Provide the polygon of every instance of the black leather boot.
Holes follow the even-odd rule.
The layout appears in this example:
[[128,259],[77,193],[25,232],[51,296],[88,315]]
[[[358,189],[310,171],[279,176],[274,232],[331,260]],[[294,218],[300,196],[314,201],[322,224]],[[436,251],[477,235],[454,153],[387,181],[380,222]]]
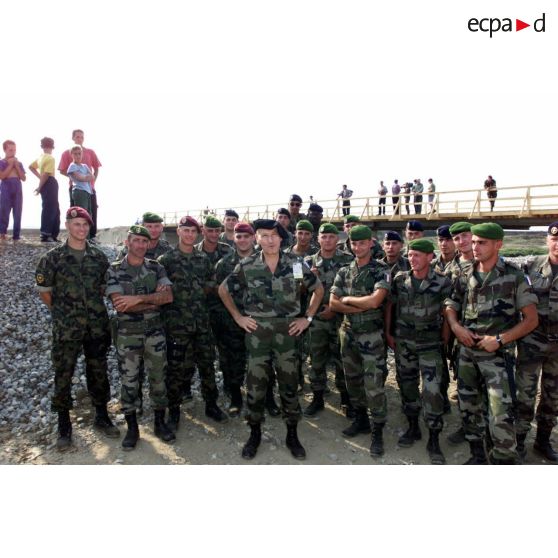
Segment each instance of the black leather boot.
[[230,393],[231,399],[228,411],[229,416],[234,417],[239,416],[241,412],[243,406],[243,402],[240,385],[230,384]]
[[551,445],[550,438],[552,430],[547,428],[544,428],[539,424],[536,435],[536,439],[534,445],[534,451],[549,461],[554,462],[558,462],[558,455]]
[[399,438],[398,443],[399,447],[407,448],[412,446],[415,441],[421,440],[422,437],[419,425],[419,416],[411,417],[411,416],[407,418],[409,423],[409,427],[405,433]]
[[59,451],[64,451],[68,449],[71,445],[72,441],[72,427],[70,419],[69,410],[58,411],[58,436],[56,446]]
[[471,451],[471,457],[468,461],[463,464],[467,465],[487,465],[488,463],[484,447],[484,444],[482,440],[476,440],[474,441],[470,441],[469,443]]
[[165,410],[164,409],[160,410],[154,410],[154,434],[160,439],[165,442],[172,443],[174,442],[176,438],[174,433],[170,430],[165,421]]
[[381,457],[384,453],[383,432],[384,424],[374,423],[372,429],[372,437],[370,449],[370,455],[373,457]]
[[218,406],[216,401],[206,401],[205,411],[205,415],[210,418],[219,423],[227,422],[228,418],[227,414],[222,411]]
[[139,438],[139,428],[138,426],[136,412],[134,411],[133,413],[127,414],[125,416],[128,428],[127,432],[122,442],[122,446],[123,450],[128,451],[133,450],[136,446],[137,442]]
[[168,427],[171,432],[175,433],[178,431],[180,419],[181,412],[180,411],[180,405],[170,406],[169,408],[167,424]]
[[354,437],[361,433],[370,433],[371,431],[370,422],[366,408],[358,408],[356,412],[356,416],[350,426],[342,431],[342,434],[347,437]]
[[432,465],[442,465],[446,463],[445,457],[443,454],[439,444],[439,431],[429,430],[429,439],[426,448],[429,454]]
[[270,416],[275,417],[280,416],[281,412],[275,401],[273,390],[273,386],[270,382],[267,389],[265,401],[265,407],[267,411]]
[[304,416],[314,416],[320,411],[324,409],[324,399],[323,392],[313,392],[313,398],[311,402],[308,407],[304,411]]
[[306,457],[306,452],[304,448],[301,444],[298,438],[297,431],[297,423],[293,424],[287,424],[287,428],[286,445],[290,450],[293,457],[300,460],[304,460]]
[[244,446],[241,453],[242,458],[249,460],[253,459],[256,455],[258,449],[261,442],[261,423],[251,424],[250,427],[251,431],[250,436],[248,440]]
[[448,444],[455,446],[459,445],[465,442],[466,440],[464,428],[461,426],[460,428],[453,433],[448,436],[447,439]]
[[341,402],[340,406],[344,410],[346,418],[353,419],[356,417],[356,410],[353,406],[350,400],[349,394],[346,392],[341,392],[340,397],[341,395]]
[[96,406],[96,414],[94,422],[94,428],[102,432],[106,436],[110,438],[117,438],[120,436],[120,432],[118,428],[111,422],[107,409],[106,405],[102,405]]
[[519,458],[522,462],[526,459],[527,453],[525,446],[526,436],[527,438],[527,433],[523,433],[519,434],[519,432],[516,436],[516,448]]

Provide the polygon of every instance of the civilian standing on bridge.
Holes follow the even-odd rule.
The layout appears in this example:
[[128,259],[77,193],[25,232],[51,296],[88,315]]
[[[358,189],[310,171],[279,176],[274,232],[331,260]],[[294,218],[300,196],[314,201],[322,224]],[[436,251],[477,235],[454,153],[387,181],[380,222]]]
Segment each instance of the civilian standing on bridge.
[[400,214],[400,206],[398,209],[397,205],[399,202],[399,197],[401,190],[401,188],[399,184],[397,179],[395,179],[391,189],[392,193],[392,200],[394,216],[396,214]]
[[353,194],[352,190],[348,189],[347,185],[342,185],[342,191],[338,195],[338,199],[342,197],[342,208],[343,216],[350,215],[350,199]]
[[380,181],[380,185],[378,189],[378,194],[379,198],[378,203],[378,216],[383,215],[381,214],[385,215],[386,196],[388,192],[388,190],[383,181]]
[[484,188],[487,193],[488,198],[490,203],[490,210],[493,211],[494,209],[495,202],[497,195],[497,191],[496,182],[490,174],[484,183]]

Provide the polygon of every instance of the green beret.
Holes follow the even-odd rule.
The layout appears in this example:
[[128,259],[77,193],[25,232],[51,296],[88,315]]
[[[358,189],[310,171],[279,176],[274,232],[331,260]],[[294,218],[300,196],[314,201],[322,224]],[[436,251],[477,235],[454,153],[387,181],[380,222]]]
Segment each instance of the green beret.
[[368,226],[364,225],[357,225],[352,227],[349,233],[350,240],[356,241],[361,240],[370,240],[372,237],[372,230]]
[[450,226],[449,231],[452,236],[455,235],[459,234],[463,232],[470,232],[471,230],[472,224],[468,222],[456,222]]
[[332,223],[325,223],[321,225],[319,229],[319,233],[338,234],[339,234],[339,232],[336,226]]
[[296,228],[296,230],[304,230],[313,233],[314,231],[313,225],[307,220],[301,220],[297,223]]
[[204,222],[204,226],[207,228],[222,228],[222,223],[216,218],[211,216],[207,216]]
[[151,240],[151,236],[148,230],[144,227],[140,225],[132,225],[128,231],[128,234],[139,235],[137,236],[142,236],[150,240]]
[[164,221],[163,220],[160,216],[155,213],[151,212],[147,212],[143,214],[142,218],[142,222],[145,223],[161,223]]
[[502,240],[504,237],[504,231],[501,226],[496,223],[484,223],[480,224],[472,225],[471,230],[472,234],[478,236],[482,238],[494,240]]
[[428,254],[434,252],[434,247],[431,241],[423,238],[419,238],[421,239],[416,239],[409,242],[408,246],[408,250],[414,250],[422,252]]
[[344,217],[344,224],[351,223],[360,223],[361,221],[359,217],[354,215],[348,215]]

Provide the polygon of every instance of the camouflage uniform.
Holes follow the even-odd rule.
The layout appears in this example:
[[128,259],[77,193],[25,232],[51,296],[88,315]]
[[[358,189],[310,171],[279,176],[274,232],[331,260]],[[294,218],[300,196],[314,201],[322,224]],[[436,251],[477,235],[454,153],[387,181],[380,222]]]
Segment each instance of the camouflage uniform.
[[[356,408],[370,408],[374,424],[385,424],[387,415],[387,402],[384,390],[384,386],[387,375],[387,366],[385,352],[384,317],[384,305],[378,308],[352,314],[345,314],[340,331],[340,344],[347,388],[352,405]],[[376,260],[372,260],[366,265],[360,268],[355,261],[340,270],[337,274],[330,292],[340,298],[347,296],[368,296],[378,289],[385,289],[389,292],[391,279],[388,266]]]
[[234,239],[230,240],[227,237],[225,232],[222,232],[219,236],[218,240],[220,244],[221,243],[228,244],[226,245],[230,246],[233,250],[235,245],[234,243]]
[[379,260],[385,263],[390,269],[392,278],[394,278],[397,273],[401,271],[407,271],[411,270],[410,265],[408,258],[400,255],[395,263],[389,263],[386,256]]
[[454,259],[453,257],[449,262],[444,262],[443,258],[442,260],[442,255],[440,254],[433,259],[431,265],[433,269],[441,273],[445,273],[448,268],[453,265]]
[[56,247],[42,256],[38,264],[35,277],[39,292],[50,292],[52,297],[51,313],[52,317],[52,359],[55,377],[51,411],[58,412],[72,409],[71,389],[73,372],[79,355],[83,349],[86,366],[87,389],[95,406],[105,406],[110,399],[110,390],[107,372],[107,360],[106,355],[110,347],[110,334],[108,314],[102,296],[105,273],[109,265],[107,258],[101,250],[87,242],[83,258],[80,262],[73,254],[67,243]]
[[[495,459],[512,460],[516,458],[516,439],[514,425],[513,403],[515,399],[514,362],[514,344],[510,344],[493,353],[474,348],[460,347],[458,367],[458,390],[461,413],[467,440],[477,442],[482,440],[485,429],[485,420],[483,412],[483,390],[487,389],[488,399],[489,429],[494,447],[490,453]],[[480,335],[496,335],[516,325],[519,320],[519,310],[530,304],[536,304],[537,300],[523,273],[500,258],[481,284],[475,272],[477,266],[471,266],[455,279],[451,296],[446,301],[446,306],[455,309],[463,326]]]
[[311,361],[311,366],[309,374],[312,392],[324,392],[327,385],[326,365],[332,360],[335,368],[335,384],[340,393],[348,393],[341,359],[339,340],[339,328],[343,317],[338,313],[331,319],[327,320],[320,318],[318,314],[329,308],[330,289],[337,273],[341,268],[351,263],[353,257],[337,249],[333,257],[326,259],[321,255],[321,251],[314,255],[305,257],[305,261],[309,267],[318,269],[318,276],[324,288],[324,296],[321,306],[312,323],[309,333]]
[[[149,248],[146,253],[145,256],[146,259],[156,260],[162,255],[172,250],[172,246],[165,239],[160,239],[156,245],[153,249]],[[115,259],[117,261],[124,259],[128,252],[127,246],[124,246],[120,251]]]
[[[245,336],[247,350],[249,355],[247,380],[249,424],[258,424],[264,420],[264,403],[272,364],[276,370],[282,404],[283,417],[287,424],[294,424],[300,420],[301,412],[297,394],[298,379],[296,370],[295,337],[289,335],[289,325],[301,312],[301,292],[303,288],[310,292],[314,291],[321,283],[299,256],[280,252],[276,270],[272,275],[265,261],[263,253],[258,253],[240,261],[224,284],[229,293],[241,292],[244,299],[244,312],[257,321],[257,330]],[[300,267],[303,279],[295,279],[295,271]]]
[[288,254],[292,254],[298,257],[306,258],[308,256],[315,254],[320,250],[320,246],[317,241],[315,241],[312,237],[308,250],[301,256],[294,252],[294,247],[296,244],[296,238],[294,238],[294,243],[291,245],[286,247],[283,252]]
[[539,375],[541,379],[541,395],[536,414],[536,419],[539,427],[551,431],[557,422],[558,410],[558,275],[553,275],[548,256],[540,256],[529,259],[524,268],[530,278],[533,289],[538,298],[538,308],[539,324],[537,328],[518,342],[518,361],[516,374],[517,392],[517,434],[527,434],[534,416],[535,404]]
[[178,247],[159,258],[159,262],[165,269],[173,285],[173,302],[163,307],[163,319],[167,336],[168,358],[168,370],[167,383],[169,406],[173,407],[181,404],[184,387],[191,382],[197,364],[201,380],[202,396],[206,402],[217,400],[218,392],[215,380],[213,339],[210,326],[209,314],[207,306],[207,292],[213,287],[212,278],[212,265],[204,252],[194,251],[190,254],[182,252]]
[[441,391],[443,368],[441,329],[442,325],[442,312],[445,300],[451,293],[451,279],[431,269],[426,278],[421,281],[418,290],[411,271],[399,272],[394,278],[391,292],[392,302],[395,307],[395,327],[396,347],[395,352],[397,379],[401,395],[404,414],[408,417],[418,417],[421,407],[419,386],[421,375],[423,391],[422,396],[426,424],[430,430],[442,430],[444,403]]
[[302,220],[307,220],[307,216],[303,213],[299,213],[299,214],[295,216],[293,214],[291,217],[290,223],[288,227],[288,231],[294,234],[296,230],[296,226],[299,221]]
[[[141,363],[143,362],[149,379],[151,403],[154,410],[163,410],[168,406],[167,393],[165,384],[167,368],[165,336],[159,308],[141,312],[118,313],[118,335],[116,346],[122,383],[121,396],[122,410],[124,414],[131,414],[141,408],[139,375]],[[155,293],[158,286],[171,285],[164,268],[154,260],[145,259],[141,266],[131,266],[126,258],[112,263],[106,273],[106,295],[116,294],[127,295],[145,295]]]

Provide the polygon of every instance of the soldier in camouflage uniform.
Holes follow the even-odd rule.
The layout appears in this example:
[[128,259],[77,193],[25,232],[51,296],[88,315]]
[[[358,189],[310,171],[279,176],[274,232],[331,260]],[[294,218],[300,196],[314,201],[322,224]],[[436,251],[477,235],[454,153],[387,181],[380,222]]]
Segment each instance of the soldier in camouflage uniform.
[[293,234],[289,230],[291,218],[290,212],[285,208],[279,208],[274,219],[278,222],[284,227],[287,232],[287,237],[281,240],[281,249],[284,250],[292,245],[296,242]]
[[432,264],[433,268],[443,273],[445,272],[448,267],[452,264],[456,256],[456,250],[454,242],[451,235],[449,225],[443,225],[437,228],[437,238],[440,254],[432,260]]
[[[343,251],[353,256],[349,235],[349,232],[351,228],[362,223],[359,217],[354,215],[348,215],[344,217],[343,231],[347,234],[347,240],[338,242],[338,248]],[[381,259],[385,257],[385,253],[377,239],[373,235],[372,258],[375,259]]]
[[196,250],[194,244],[200,229],[198,222],[188,215],[180,219],[177,229],[179,243],[177,248],[159,258],[159,262],[165,269],[173,285],[173,302],[163,307],[163,318],[167,338],[168,356],[168,365],[167,386],[169,401],[169,426],[174,432],[178,429],[180,418],[180,408],[184,392],[188,393],[196,364],[199,371],[203,398],[205,402],[205,414],[217,422],[225,422],[228,416],[217,406],[218,392],[215,378],[213,340],[207,303],[207,295],[214,290],[213,275],[213,267],[204,251]]
[[227,209],[225,212],[224,221],[224,230],[219,236],[219,242],[226,243],[232,248],[234,248],[234,229],[239,220],[239,215],[235,210],[231,209]]
[[93,222],[91,217],[85,209],[78,207],[69,207],[66,216],[67,242],[51,250],[41,257],[36,270],[35,279],[41,299],[50,309],[52,317],[52,361],[55,374],[52,411],[58,413],[58,433],[57,448],[62,451],[70,447],[72,430],[69,411],[72,407],[71,387],[73,374],[80,351],[84,352],[87,387],[96,411],[94,427],[109,437],[119,437],[119,432],[110,419],[107,412],[107,404],[110,399],[110,388],[107,373],[107,353],[110,347],[109,319],[102,295],[105,273],[109,263],[103,252],[86,240]]
[[[149,232],[151,237],[145,257],[149,259],[155,260],[165,253],[171,250],[172,246],[165,240],[161,236],[164,230],[163,219],[158,215],[152,212],[147,212],[143,214],[141,223]],[[122,260],[126,255],[128,251],[127,246],[124,246],[117,255],[116,260]]]
[[[419,426],[419,416],[421,405],[421,397],[419,386],[422,377],[422,402],[424,410],[424,417],[430,433],[427,448],[432,464],[445,464],[445,459],[439,445],[439,435],[443,426],[444,402],[441,389],[444,361],[441,348],[448,341],[449,329],[443,320],[444,302],[451,292],[451,280],[430,267],[433,257],[434,248],[431,242],[425,239],[419,239],[409,242],[409,256],[411,271],[397,273],[392,283],[391,298],[388,302],[386,314],[386,335],[388,344],[395,352],[397,379],[402,400],[403,411],[409,422],[409,428],[398,440],[399,447],[409,447],[422,438]],[[395,336],[391,335],[390,325],[393,306],[395,325]]]
[[295,240],[296,240],[295,244],[288,247],[283,251],[286,253],[290,253],[302,257],[312,255],[318,252],[320,248],[319,244],[313,239],[313,233],[314,229],[312,224],[306,220],[301,220],[296,224]]
[[127,243],[128,253],[124,259],[112,263],[106,273],[106,295],[109,296],[117,313],[118,325],[118,335],[116,346],[122,385],[121,392],[121,405],[129,429],[122,443],[123,450],[134,450],[139,438],[139,430],[137,420],[137,411],[140,407],[140,396],[139,368],[143,361],[149,381],[151,403],[154,410],[154,434],[165,442],[174,442],[176,436],[169,429],[165,421],[165,412],[168,402],[165,382],[167,369],[165,336],[160,313],[160,307],[171,302],[173,298],[169,280],[163,267],[154,260],[149,260],[144,257],[150,240],[150,234],[144,226],[133,225],[128,232]]
[[[245,331],[237,325],[230,314],[223,306],[221,321],[222,334],[220,338],[219,350],[223,367],[223,374],[228,380],[231,398],[228,414],[232,416],[239,416],[243,405],[241,389],[244,382],[247,364],[247,359],[245,341]],[[235,228],[235,250],[217,262],[215,270],[215,284],[220,285],[233,271],[238,263],[244,258],[254,254],[255,233],[251,225],[247,223],[236,223]],[[240,290],[230,293],[239,311],[243,310],[244,304],[242,292]]]
[[384,386],[387,375],[387,366],[385,352],[384,321],[384,303],[390,289],[390,274],[388,266],[371,258],[372,232],[368,226],[360,225],[352,228],[350,232],[351,245],[356,258],[350,265],[343,268],[336,275],[330,298],[330,306],[333,311],[344,314],[340,335],[341,351],[348,393],[352,404],[358,412],[351,426],[343,431],[344,436],[353,437],[360,433],[369,433],[371,429],[367,409],[369,405],[372,415],[373,423],[372,440],[370,452],[373,457],[384,455],[383,430],[387,415],[387,403]]
[[329,305],[330,289],[338,271],[352,261],[353,257],[336,248],[338,233],[336,226],[331,223],[321,225],[319,235],[320,251],[316,254],[306,257],[305,261],[322,283],[324,290],[324,296],[319,311],[316,315],[309,331],[311,366],[309,375],[313,397],[311,402],[304,412],[304,416],[313,416],[324,409],[324,395],[327,385],[326,365],[332,360],[335,368],[335,383],[341,397],[341,404],[350,417],[352,410],[346,386],[339,345],[339,329],[342,319],[341,315],[330,310]]
[[403,241],[399,233],[395,231],[387,231],[384,235],[383,247],[386,255],[379,260],[383,262],[390,267],[392,278],[400,271],[409,271],[410,269],[408,258],[402,255]]
[[294,234],[296,230],[297,223],[301,220],[306,219],[306,215],[304,213],[300,213],[300,209],[302,205],[302,198],[296,194],[291,195],[289,200],[290,224],[287,230],[293,234]]
[[558,410],[558,220],[549,226],[547,236],[548,256],[536,256],[529,259],[524,266],[525,273],[529,276],[534,291],[538,298],[538,308],[539,324],[537,328],[518,342],[518,360],[516,376],[517,390],[517,449],[522,458],[526,456],[525,441],[535,414],[535,403],[539,378],[541,382],[541,395],[536,414],[537,428],[534,450],[551,462],[558,462],[558,454],[551,445],[550,438],[552,431],[557,422]]
[[[219,286],[219,294],[236,323],[247,332],[246,343],[249,357],[247,381],[249,420],[251,434],[242,451],[242,456],[247,459],[254,459],[261,440],[261,423],[263,419],[264,401],[272,363],[275,365],[282,403],[283,417],[287,425],[287,435],[286,444],[295,458],[305,459],[306,453],[297,437],[297,425],[301,415],[297,392],[297,382],[295,346],[295,338],[308,328],[319,307],[323,294],[323,288],[319,280],[298,255],[282,253],[280,247],[281,236],[285,236],[285,230],[275,220],[256,220],[254,226],[262,251],[240,261],[231,275]],[[312,293],[306,316],[300,317],[301,307],[301,292],[303,288]],[[244,315],[239,311],[231,295],[237,288],[244,294]]]
[[503,229],[494,222],[471,226],[473,250],[475,262],[471,269],[458,276],[454,282],[452,296],[446,300],[448,322],[460,345],[458,369],[458,388],[460,408],[467,439],[471,447],[472,456],[466,464],[486,464],[486,457],[483,441],[485,425],[483,390],[487,389],[489,426],[493,447],[490,451],[490,460],[494,463],[515,463],[517,458],[513,406],[515,398],[514,369],[514,342],[533,330],[538,324],[536,305],[537,299],[523,273],[500,258],[499,253],[504,235]]

